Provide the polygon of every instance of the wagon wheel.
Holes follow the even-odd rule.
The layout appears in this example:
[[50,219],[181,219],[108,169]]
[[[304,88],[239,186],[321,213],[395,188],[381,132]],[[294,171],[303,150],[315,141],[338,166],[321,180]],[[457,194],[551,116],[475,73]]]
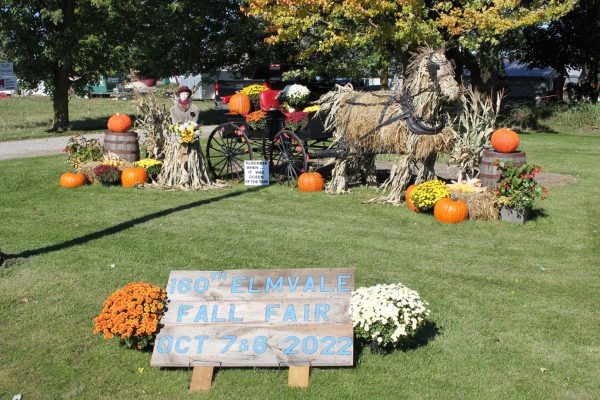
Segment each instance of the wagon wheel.
[[276,134],[271,143],[270,150],[270,170],[274,177],[279,183],[289,185],[295,183],[299,175],[307,170],[306,152],[303,143],[296,134],[288,130],[283,130]]
[[206,149],[208,166],[209,171],[214,178],[219,179],[233,179],[242,180],[244,173],[244,161],[253,159],[252,147],[247,135],[248,127],[244,124],[225,123],[216,127],[209,136]]

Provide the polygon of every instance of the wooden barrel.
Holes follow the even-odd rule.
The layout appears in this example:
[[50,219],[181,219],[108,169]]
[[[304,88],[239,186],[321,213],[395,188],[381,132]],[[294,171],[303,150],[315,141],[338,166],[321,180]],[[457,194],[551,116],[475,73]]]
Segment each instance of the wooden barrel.
[[500,178],[500,172],[494,164],[498,161],[510,161],[515,167],[526,163],[526,152],[501,153],[484,149],[480,170],[480,177],[482,186],[495,187]]
[[120,133],[108,131],[104,134],[103,149],[103,153],[107,154],[110,151],[126,161],[133,162],[140,160],[140,153],[137,134],[131,131]]

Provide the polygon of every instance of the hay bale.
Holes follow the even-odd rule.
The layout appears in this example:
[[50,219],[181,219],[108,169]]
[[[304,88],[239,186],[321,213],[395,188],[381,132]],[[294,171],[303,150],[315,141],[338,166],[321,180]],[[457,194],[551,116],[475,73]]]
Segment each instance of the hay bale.
[[470,192],[454,191],[450,191],[452,199],[460,199],[466,203],[469,211],[469,220],[490,221],[495,221],[499,219],[499,211],[495,196],[492,192],[488,190],[481,192]]
[[93,161],[83,164],[78,170],[78,172],[82,173],[86,178],[87,181],[93,184],[97,184],[101,182],[97,179],[97,178],[94,172],[94,169],[98,166],[102,164],[102,162],[98,161]]
[[[380,91],[374,92],[360,92],[352,91],[343,95],[340,102],[339,110],[336,115],[336,129],[342,133],[344,140],[353,147],[359,150],[381,153],[407,154],[407,139],[410,132],[404,120],[400,120],[386,125],[385,122],[405,112],[399,102],[389,101],[394,96],[393,92]],[[433,135],[419,135],[414,152],[416,159],[421,161],[438,153],[448,153],[451,149],[452,131],[446,127],[441,133]]]

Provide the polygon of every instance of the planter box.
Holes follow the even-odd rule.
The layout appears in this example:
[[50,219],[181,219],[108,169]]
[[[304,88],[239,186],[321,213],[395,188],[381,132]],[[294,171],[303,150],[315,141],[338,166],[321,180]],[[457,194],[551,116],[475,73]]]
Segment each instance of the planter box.
[[527,207],[528,208],[515,208],[511,207],[501,206],[500,210],[501,220],[510,222],[515,223],[523,224],[529,217],[530,211],[531,213],[531,208]]

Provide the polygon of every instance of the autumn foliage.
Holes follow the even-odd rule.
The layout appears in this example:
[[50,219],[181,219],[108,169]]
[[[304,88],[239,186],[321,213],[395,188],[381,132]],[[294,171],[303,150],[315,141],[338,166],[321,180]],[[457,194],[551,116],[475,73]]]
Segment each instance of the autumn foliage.
[[157,331],[160,319],[163,313],[166,297],[166,292],[157,286],[142,282],[132,282],[110,295],[104,303],[103,308],[99,316],[94,318],[95,328],[94,334],[103,333],[104,338],[110,339],[116,336],[129,347],[134,347],[141,350],[152,344]]

